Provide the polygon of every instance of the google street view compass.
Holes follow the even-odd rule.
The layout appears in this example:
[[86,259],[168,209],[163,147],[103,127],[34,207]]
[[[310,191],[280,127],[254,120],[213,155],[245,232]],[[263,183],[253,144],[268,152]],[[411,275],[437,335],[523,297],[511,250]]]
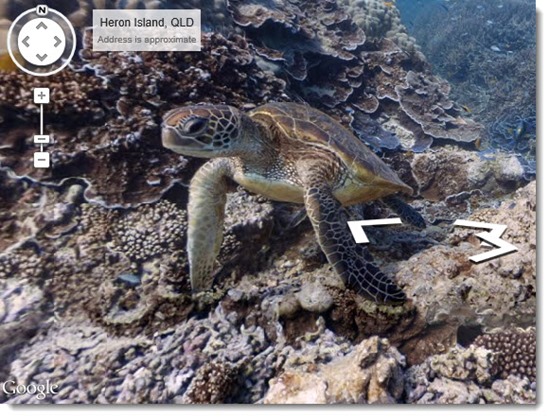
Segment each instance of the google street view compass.
[[8,51],[13,61],[22,71],[35,76],[47,76],[57,73],[68,65],[74,54],[76,47],[76,37],[74,29],[69,20],[61,13],[44,5],[40,5],[24,12],[15,19],[9,29],[7,39]]

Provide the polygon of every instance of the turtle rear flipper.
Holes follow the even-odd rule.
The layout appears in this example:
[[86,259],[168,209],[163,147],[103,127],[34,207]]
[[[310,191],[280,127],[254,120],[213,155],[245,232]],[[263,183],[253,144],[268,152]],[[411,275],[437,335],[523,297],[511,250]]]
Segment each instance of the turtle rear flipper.
[[422,229],[426,229],[426,223],[422,215],[409,205],[397,197],[392,195],[385,197],[381,200],[386,206],[392,210],[404,221],[408,224],[416,227]]
[[347,217],[343,208],[336,198],[332,194],[330,186],[322,181],[310,181],[305,193],[305,202],[308,215],[313,225],[318,240],[324,253],[333,267],[346,284],[361,294],[378,302],[389,303],[403,303],[406,299],[405,293],[374,264],[372,257],[366,248],[356,243],[347,225]]

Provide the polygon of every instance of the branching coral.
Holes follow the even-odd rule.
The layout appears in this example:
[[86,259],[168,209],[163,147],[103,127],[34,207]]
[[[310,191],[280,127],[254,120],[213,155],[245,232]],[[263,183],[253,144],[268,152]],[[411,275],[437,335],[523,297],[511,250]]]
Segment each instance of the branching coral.
[[163,199],[156,205],[152,209],[146,206],[141,206],[137,210],[124,215],[117,221],[106,225],[112,232],[113,242],[113,249],[123,253],[131,260],[137,260],[142,261],[167,252],[172,252],[184,247],[185,232],[187,228],[187,222],[185,212],[179,209],[173,204]]

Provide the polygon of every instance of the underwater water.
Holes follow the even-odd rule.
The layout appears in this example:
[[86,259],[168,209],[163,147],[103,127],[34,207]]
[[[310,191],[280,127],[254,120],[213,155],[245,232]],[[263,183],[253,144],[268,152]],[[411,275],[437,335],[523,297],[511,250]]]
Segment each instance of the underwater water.
[[482,141],[481,148],[489,151],[496,149],[516,154],[522,161],[528,175],[534,177],[536,169],[536,48],[535,1],[517,0],[487,2],[465,1],[404,1],[397,2],[403,21],[411,35],[415,37],[432,65],[435,72],[448,80],[453,86],[452,97],[463,109],[485,125],[488,130],[487,137]]
[[[42,66],[45,55],[28,53],[39,25],[26,27],[22,15],[40,17],[34,0],[5,0],[0,7],[0,404],[104,403],[417,404],[534,404],[537,398],[536,329],[537,286],[536,267],[536,2],[527,0],[237,0],[41,1],[67,19],[54,21],[74,28],[74,39],[55,33],[67,56]],[[132,11],[151,26],[166,26],[187,9],[200,9],[200,25],[193,21],[200,43],[181,28],[147,35],[158,42],[152,50],[142,50],[132,18],[105,20],[105,30],[128,24],[100,49],[93,12]],[[167,44],[181,38],[196,50],[176,50]],[[160,25],[155,11],[169,11]],[[47,90],[49,101],[37,95]]]

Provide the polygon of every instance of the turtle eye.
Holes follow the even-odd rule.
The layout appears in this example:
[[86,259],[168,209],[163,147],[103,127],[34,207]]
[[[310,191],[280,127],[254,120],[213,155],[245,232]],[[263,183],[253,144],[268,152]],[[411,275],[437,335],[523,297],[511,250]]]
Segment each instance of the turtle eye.
[[208,120],[204,118],[194,118],[189,120],[185,123],[183,127],[183,131],[188,134],[196,134],[200,132],[207,126],[208,122]]

